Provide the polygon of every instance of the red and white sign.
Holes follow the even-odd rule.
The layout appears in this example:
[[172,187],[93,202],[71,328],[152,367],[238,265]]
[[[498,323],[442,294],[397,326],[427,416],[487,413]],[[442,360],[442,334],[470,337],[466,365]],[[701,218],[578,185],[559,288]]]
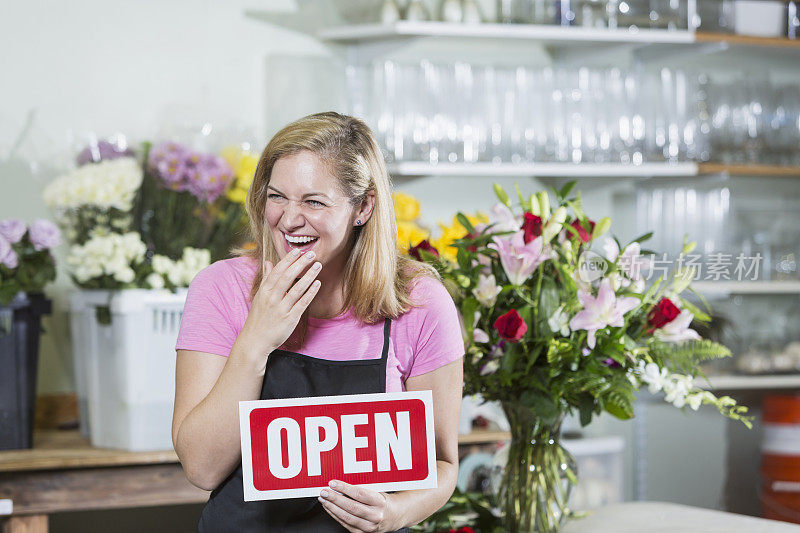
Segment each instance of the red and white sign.
[[249,401],[239,402],[242,460],[245,501],[265,500],[317,496],[330,480],[335,479],[381,492],[437,487],[434,428],[431,390],[423,391]]

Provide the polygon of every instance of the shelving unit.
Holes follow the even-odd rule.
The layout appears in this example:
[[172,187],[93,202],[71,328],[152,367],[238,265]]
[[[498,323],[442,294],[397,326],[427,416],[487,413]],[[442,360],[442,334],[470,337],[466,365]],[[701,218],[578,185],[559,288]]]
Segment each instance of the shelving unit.
[[732,294],[800,294],[800,281],[699,281],[691,283],[691,287],[696,291],[703,294],[721,294],[725,295]]
[[580,46],[605,43],[628,44],[673,44],[691,45],[702,43],[724,43],[730,46],[751,46],[784,48],[800,50],[800,39],[754,37],[750,36],[681,30],[675,31],[652,29],[625,28],[619,29],[588,28],[571,26],[487,23],[475,24],[464,24],[430,21],[399,21],[392,24],[345,25],[323,30],[316,35],[321,39],[332,42],[349,43],[420,37],[471,38],[537,41],[545,45]]
[[637,165],[633,164],[599,163],[503,163],[497,164],[484,162],[470,163],[444,163],[432,164],[410,161],[390,164],[387,169],[394,176],[406,177],[425,176],[478,176],[501,177],[565,177],[569,178],[590,177],[617,177],[621,178],[652,177],[692,177],[712,175],[738,175],[800,177],[800,167],[788,167],[760,165],[729,165],[713,163],[696,163],[692,162],[672,163],[645,163]]
[[786,375],[728,375],[708,376],[708,383],[697,383],[702,388],[714,391],[733,391],[791,389],[800,389],[800,374],[788,374]]
[[339,42],[372,41],[412,37],[448,37],[465,38],[516,39],[538,41],[548,44],[568,45],[603,43],[689,44],[694,43],[694,33],[686,31],[619,29],[601,29],[577,27],[565,27],[553,25],[501,24],[495,23],[463,24],[429,21],[412,22],[408,21],[399,21],[392,24],[347,25],[323,30],[317,35],[320,39]]

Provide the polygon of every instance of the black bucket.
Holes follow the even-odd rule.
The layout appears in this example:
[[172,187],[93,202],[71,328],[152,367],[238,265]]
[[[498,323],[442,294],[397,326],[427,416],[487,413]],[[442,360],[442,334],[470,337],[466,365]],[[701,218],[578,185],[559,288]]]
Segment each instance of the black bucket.
[[52,301],[47,299],[43,293],[29,293],[19,292],[8,305],[0,306],[0,450],[32,448],[37,374],[42,315],[52,313]]

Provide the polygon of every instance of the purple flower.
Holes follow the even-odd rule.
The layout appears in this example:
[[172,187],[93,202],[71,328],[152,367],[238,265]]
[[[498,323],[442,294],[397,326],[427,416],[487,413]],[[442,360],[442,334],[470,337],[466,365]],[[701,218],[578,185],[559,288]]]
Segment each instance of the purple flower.
[[606,358],[602,363],[610,368],[618,368],[621,366],[618,362],[611,358]]
[[109,142],[102,140],[96,143],[92,143],[81,151],[78,155],[76,161],[79,166],[90,163],[94,163],[106,160],[110,160],[125,157],[133,157],[133,152],[128,148],[123,148]]
[[61,235],[59,229],[51,221],[44,219],[36,219],[31,225],[29,231],[29,236],[31,241],[34,246],[35,250],[39,251],[48,248],[52,248],[59,245],[61,241]]
[[225,160],[220,157],[209,154],[198,154],[194,179],[189,182],[188,190],[199,199],[209,203],[211,203],[227,189],[233,177],[233,172]]
[[11,269],[18,267],[18,256],[7,239],[4,236],[0,235],[0,263]]
[[19,242],[27,231],[26,223],[19,219],[7,219],[0,222],[0,234],[11,244]]
[[159,177],[164,185],[171,190],[180,191],[188,191],[200,201],[211,203],[217,199],[228,187],[233,178],[233,171],[224,159],[211,154],[203,154],[192,151],[177,143],[167,142],[156,146],[150,153],[148,165]]

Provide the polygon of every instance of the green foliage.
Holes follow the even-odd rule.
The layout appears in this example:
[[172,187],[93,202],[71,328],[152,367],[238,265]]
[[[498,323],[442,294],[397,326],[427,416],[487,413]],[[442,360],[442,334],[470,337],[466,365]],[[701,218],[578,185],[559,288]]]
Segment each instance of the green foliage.
[[36,250],[30,240],[27,231],[20,241],[11,245],[12,250],[16,252],[18,259],[18,264],[16,268],[12,269],[0,263],[0,305],[8,305],[18,292],[42,292],[45,285],[56,279],[55,262],[49,250]]
[[678,373],[692,374],[696,373],[698,363],[704,361],[732,356],[730,350],[726,347],[710,340],[692,340],[677,344],[663,342],[653,339],[649,342],[650,354],[654,360],[659,361],[666,367]]
[[410,528],[414,533],[434,533],[445,532],[465,526],[473,528],[476,533],[499,533],[503,532],[501,519],[492,511],[498,506],[494,495],[475,492],[462,492],[457,487],[447,503],[423,522]]

